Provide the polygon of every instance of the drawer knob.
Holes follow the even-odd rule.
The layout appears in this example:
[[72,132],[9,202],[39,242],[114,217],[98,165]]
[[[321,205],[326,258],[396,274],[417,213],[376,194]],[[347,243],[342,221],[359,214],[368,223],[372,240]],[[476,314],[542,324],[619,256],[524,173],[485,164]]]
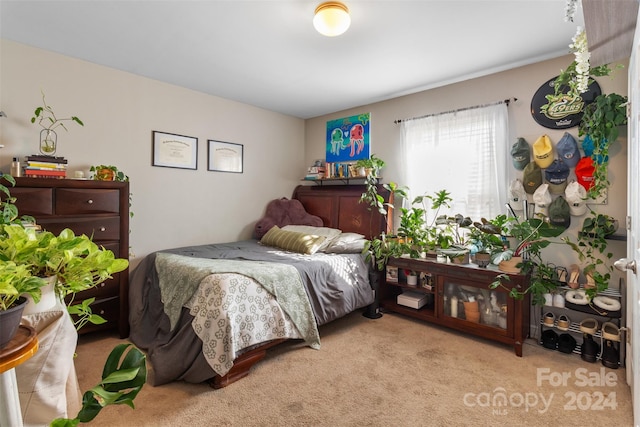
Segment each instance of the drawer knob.
[[106,313],[105,312],[104,310],[100,310],[100,313],[98,314],[102,315]]
[[99,231],[103,232],[107,230],[106,229],[103,225],[103,227],[100,227]]
[[91,199],[90,199],[86,202],[89,204],[93,204],[93,200]]

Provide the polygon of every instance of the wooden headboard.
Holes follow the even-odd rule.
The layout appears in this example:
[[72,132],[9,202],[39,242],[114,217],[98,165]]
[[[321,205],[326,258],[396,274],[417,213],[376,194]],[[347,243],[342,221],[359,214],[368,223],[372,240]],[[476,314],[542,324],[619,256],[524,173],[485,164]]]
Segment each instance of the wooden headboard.
[[[382,232],[387,232],[391,230],[392,212],[390,207],[386,218],[375,210],[369,210],[369,206],[366,202],[359,203],[362,194],[367,188],[363,185],[335,185],[319,186],[300,185],[295,188],[292,198],[300,201],[308,213],[318,216],[323,220],[324,226],[339,229],[345,232],[353,232],[363,234],[369,239],[378,235]],[[393,203],[392,194],[378,184],[378,192],[388,203]]]

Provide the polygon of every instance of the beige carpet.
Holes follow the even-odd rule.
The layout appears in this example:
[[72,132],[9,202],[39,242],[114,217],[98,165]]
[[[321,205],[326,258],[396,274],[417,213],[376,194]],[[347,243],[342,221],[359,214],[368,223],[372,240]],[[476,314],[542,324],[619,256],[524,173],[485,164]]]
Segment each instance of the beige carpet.
[[[271,350],[267,358],[254,367],[249,376],[224,389],[215,390],[204,384],[174,383],[157,387],[145,386],[137,397],[135,410],[122,406],[105,408],[91,425],[97,426],[429,426],[631,426],[633,422],[630,390],[625,381],[625,369],[613,370],[582,361],[579,355],[569,355],[546,349],[529,340],[524,349],[524,358],[516,357],[511,347],[465,335],[393,314],[374,321],[355,313],[321,328],[322,349],[318,351],[293,343],[285,343]],[[76,364],[81,390],[87,390],[99,380],[104,361],[115,344],[122,341],[111,335],[81,336]],[[552,383],[545,378],[557,379],[564,376],[567,381]],[[507,401],[501,405],[500,397],[506,395]]]

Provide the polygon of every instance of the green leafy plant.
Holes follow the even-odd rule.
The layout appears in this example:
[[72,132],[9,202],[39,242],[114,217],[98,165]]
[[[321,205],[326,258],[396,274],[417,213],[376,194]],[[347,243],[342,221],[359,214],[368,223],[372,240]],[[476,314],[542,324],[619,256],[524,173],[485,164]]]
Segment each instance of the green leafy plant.
[[506,259],[510,259],[512,255],[518,257],[523,256],[522,260],[518,265],[522,274],[529,276],[529,285],[525,290],[517,287],[509,287],[510,280],[507,274],[498,275],[495,281],[488,286],[492,289],[502,287],[509,291],[509,295],[516,299],[523,299],[526,294],[530,294],[534,305],[544,305],[544,294],[556,290],[559,284],[555,279],[555,266],[542,260],[542,250],[553,243],[562,243],[553,239],[564,233],[564,228],[553,225],[539,218],[532,218],[520,221],[515,217],[509,229],[509,233],[518,243],[516,250],[508,249],[499,255]]
[[507,234],[507,225],[509,222],[508,216],[501,214],[490,220],[481,217],[481,222],[474,222],[469,235],[469,242],[474,245],[477,253],[484,253],[492,255],[505,250],[505,242],[502,237]]
[[[0,262],[12,263],[27,270],[31,276],[38,278],[56,276],[54,291],[61,301],[70,296],[67,306],[71,307],[76,293],[90,289],[111,278],[113,274],[125,270],[128,266],[128,260],[115,257],[112,251],[101,248],[85,235],[76,236],[71,229],[64,229],[58,236],[48,231],[35,232],[35,229],[12,225],[3,225],[0,241]],[[89,321],[103,323],[98,317],[86,309],[76,314],[85,313],[76,323],[82,325]],[[40,287],[29,292],[35,302],[39,301],[41,293]],[[23,283],[23,291],[26,285],[31,287],[45,285],[43,280],[41,284],[34,282]]]
[[74,116],[63,118],[57,118],[53,109],[46,101],[44,92],[42,92],[42,105],[36,108],[31,119],[31,123],[36,123],[44,129],[41,132],[41,138],[40,149],[43,154],[51,155],[55,153],[57,137],[54,130],[60,127],[68,131],[63,122],[69,121],[74,122],[81,126],[85,125],[78,117]]
[[20,297],[21,295],[28,294],[37,303],[41,297],[41,287],[45,285],[45,281],[41,278],[34,276],[26,265],[18,265],[14,262],[10,261],[0,261],[0,311],[5,311],[12,307]]
[[579,127],[579,136],[589,135],[593,141],[594,147],[591,155],[595,169],[593,176],[593,185],[588,191],[588,197],[596,200],[609,185],[608,174],[609,145],[616,141],[619,135],[619,126],[627,124],[627,111],[628,97],[614,93],[598,95],[594,101],[586,106]]
[[575,241],[568,237],[562,238],[564,242],[569,245],[578,256],[580,262],[585,265],[584,272],[587,277],[592,279],[595,284],[595,288],[590,288],[586,289],[587,294],[591,300],[598,293],[607,289],[613,270],[613,266],[611,260],[613,256],[612,252],[608,251],[608,242],[607,238],[617,230],[618,226],[618,222],[612,217],[608,215],[590,211],[590,216],[585,217],[582,227]]
[[367,176],[372,175],[375,179],[379,178],[379,174],[381,169],[385,167],[385,162],[374,154],[370,154],[372,155],[368,158],[364,159],[360,159],[356,161],[355,166],[357,168],[365,168]]
[[130,344],[119,344],[112,350],[105,363],[102,375],[102,380],[94,387],[83,393],[82,406],[75,419],[57,418],[50,425],[54,427],[74,427],[81,423],[87,423],[93,420],[105,406],[123,404],[135,409],[134,400],[145,384],[147,375],[145,355],[138,349]]
[[119,170],[116,166],[110,165],[94,165],[90,167],[90,171],[94,173],[93,180],[106,181],[112,181],[129,182],[129,177],[125,173]]

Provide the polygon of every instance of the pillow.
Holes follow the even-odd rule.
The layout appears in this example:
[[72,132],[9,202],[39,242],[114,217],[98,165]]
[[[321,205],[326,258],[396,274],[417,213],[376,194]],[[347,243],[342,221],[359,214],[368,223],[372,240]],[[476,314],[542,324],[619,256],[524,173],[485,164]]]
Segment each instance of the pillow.
[[319,251],[324,251],[329,244],[336,238],[342,235],[341,230],[327,227],[320,227],[305,225],[287,225],[281,228],[283,230],[297,232],[311,235],[320,236],[324,236],[326,239],[318,250]]
[[282,230],[278,226],[274,226],[261,238],[260,243],[264,245],[271,246],[290,251],[305,254],[314,254],[326,239],[326,236],[311,235],[293,231]]
[[342,233],[336,237],[326,245],[322,251],[328,253],[349,253],[360,252],[364,249],[365,236],[357,233],[345,232],[347,233]]
[[326,253],[361,253],[364,249],[365,243],[369,240],[362,238],[361,239],[351,240],[352,241],[336,239],[336,241],[331,242],[329,246],[323,251]]

